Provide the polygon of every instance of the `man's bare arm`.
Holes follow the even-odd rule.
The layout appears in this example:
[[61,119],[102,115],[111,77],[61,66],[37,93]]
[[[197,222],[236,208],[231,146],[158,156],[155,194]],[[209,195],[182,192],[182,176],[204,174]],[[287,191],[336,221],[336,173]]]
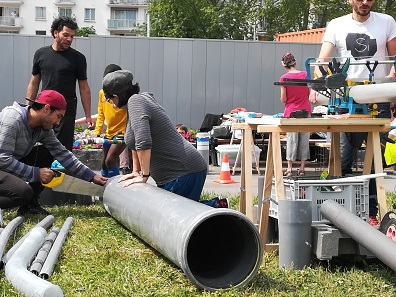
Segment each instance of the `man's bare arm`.
[[92,119],[91,116],[91,97],[90,88],[87,80],[79,80],[78,83],[79,83],[79,87],[81,99],[83,107],[85,113],[86,121],[88,128],[93,128],[95,124]]
[[[32,76],[27,88],[26,97],[27,98],[31,100],[35,100],[37,96],[40,83],[41,79],[41,77],[38,73],[38,75],[32,75]],[[26,99],[26,104],[31,105],[31,102],[27,100]]]
[[[391,56],[390,60],[391,59],[393,59],[396,54],[396,37],[395,37],[387,43],[387,51],[389,56]],[[396,77],[396,73],[394,65],[392,65],[390,70],[389,77]]]

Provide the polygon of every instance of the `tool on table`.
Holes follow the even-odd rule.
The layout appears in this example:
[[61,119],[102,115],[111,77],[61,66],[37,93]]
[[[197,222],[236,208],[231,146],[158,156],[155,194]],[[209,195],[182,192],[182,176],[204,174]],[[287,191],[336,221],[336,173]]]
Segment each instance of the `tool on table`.
[[[396,101],[396,96],[389,95],[393,92],[393,87],[385,86],[387,91],[383,94],[375,93],[376,88],[375,84],[384,83],[391,83],[395,82],[395,78],[374,78],[374,71],[379,64],[391,64],[395,65],[395,60],[377,61],[352,61],[347,57],[341,68],[341,64],[335,57],[329,62],[315,62],[316,58],[308,58],[305,63],[307,74],[307,79],[303,80],[297,79],[286,79],[282,82],[275,82],[274,85],[288,86],[307,86],[322,95],[328,98],[328,114],[333,115],[341,114],[362,115],[370,115],[374,117],[378,115],[377,105],[367,105],[370,103],[376,103],[372,101],[378,98],[377,102],[383,102]],[[347,79],[347,72],[350,65],[365,65],[369,72],[368,79]],[[310,79],[311,75],[310,67],[318,66],[321,76],[314,72],[314,79]],[[327,66],[327,71],[323,68]]]
[[105,186],[101,186],[81,179],[70,176],[64,173],[57,170],[52,169],[54,173],[53,179],[48,183],[41,183],[46,187],[50,188],[54,191],[75,194],[79,194],[91,196],[97,196],[102,197],[104,192]]

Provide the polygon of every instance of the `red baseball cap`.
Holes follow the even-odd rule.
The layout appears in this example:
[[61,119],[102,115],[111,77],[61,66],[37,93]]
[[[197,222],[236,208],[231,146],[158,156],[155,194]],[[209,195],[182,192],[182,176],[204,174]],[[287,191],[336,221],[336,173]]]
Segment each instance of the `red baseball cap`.
[[51,106],[62,110],[66,110],[66,101],[63,95],[58,92],[54,90],[43,90],[38,96],[35,102],[42,104],[47,104]]

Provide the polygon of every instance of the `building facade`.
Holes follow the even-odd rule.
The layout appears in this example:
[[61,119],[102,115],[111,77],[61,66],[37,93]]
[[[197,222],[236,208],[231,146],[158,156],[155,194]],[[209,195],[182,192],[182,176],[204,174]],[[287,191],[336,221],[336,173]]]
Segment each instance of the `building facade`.
[[75,19],[80,28],[85,27],[94,27],[97,35],[137,35],[137,29],[147,21],[147,12],[149,0],[24,0],[0,0],[0,33],[9,33],[29,35],[50,35],[50,27],[53,19],[59,16],[68,16]]

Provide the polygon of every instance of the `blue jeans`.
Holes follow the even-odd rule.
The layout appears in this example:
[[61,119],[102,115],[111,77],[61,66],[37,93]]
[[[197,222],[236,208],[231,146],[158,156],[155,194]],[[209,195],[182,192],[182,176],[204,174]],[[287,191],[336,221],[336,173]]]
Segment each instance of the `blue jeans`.
[[179,177],[172,181],[158,187],[163,189],[187,198],[191,199],[195,201],[199,201],[201,194],[206,178],[207,172],[207,168],[199,172],[192,173]]

